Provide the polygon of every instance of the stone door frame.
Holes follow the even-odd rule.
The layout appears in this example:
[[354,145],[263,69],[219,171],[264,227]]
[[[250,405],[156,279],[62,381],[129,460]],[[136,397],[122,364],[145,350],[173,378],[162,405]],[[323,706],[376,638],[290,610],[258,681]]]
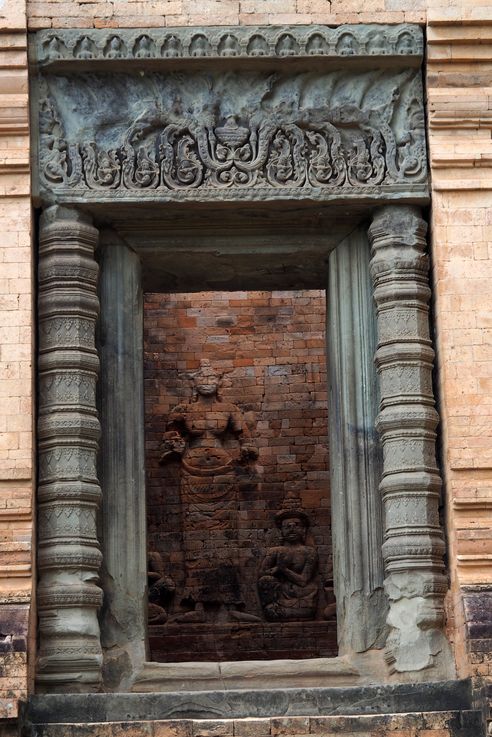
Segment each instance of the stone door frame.
[[[453,671],[443,628],[443,600],[447,587],[442,561],[444,546],[439,521],[440,480],[435,458],[436,416],[432,388],[433,353],[429,335],[428,305],[430,296],[424,222],[419,207],[428,202],[427,181],[406,182],[425,152],[416,136],[401,140],[396,184],[282,190],[276,177],[274,190],[176,191],[172,189],[145,190],[145,180],[119,179],[109,154],[88,143],[83,149],[68,139],[54,101],[44,93],[47,81],[94,70],[154,69],[177,61],[168,52],[170,40],[140,29],[121,33],[86,31],[36,33],[33,55],[40,74],[33,100],[33,114],[41,129],[35,178],[40,203],[45,206],[40,229],[39,306],[39,436],[40,482],[38,491],[40,644],[37,669],[38,689],[71,691],[108,690],[160,690],[238,687],[247,679],[248,685],[320,685],[326,680],[340,685],[365,681],[437,679]],[[96,290],[98,268],[94,254],[99,235],[88,213],[107,224],[122,207],[131,206],[135,217],[152,202],[161,207],[191,197],[193,202],[277,200],[362,205],[373,220],[368,232],[359,227],[329,255],[329,316],[331,449],[340,462],[331,465],[334,530],[335,586],[338,599],[340,658],[298,662],[153,664],[146,662],[146,568],[142,344],[143,321],[140,258],[112,231],[101,235],[99,301]],[[220,65],[232,57],[253,56],[260,37],[266,42],[259,65],[288,60],[346,65],[348,56],[356,73],[366,62],[385,70],[397,58],[413,70],[422,58],[422,35],[417,27],[353,27],[337,29],[188,29],[175,32],[187,70],[193,67],[204,37],[206,53]],[[384,136],[388,170],[392,133],[357,116],[349,124],[370,131],[377,158],[376,136]],[[290,122],[278,140],[299,136],[306,117],[318,113],[306,112],[296,128]],[[96,178],[88,179],[90,157],[96,153]],[[102,426],[101,451],[98,462],[98,407]],[[281,176],[272,159],[266,176]],[[313,52],[314,38],[321,38],[324,51]],[[104,191],[102,169],[114,184]],[[349,106],[336,121],[355,114]],[[310,171],[322,172],[311,158]],[[95,386],[101,364],[97,402]],[[133,144],[126,142],[125,157]]]

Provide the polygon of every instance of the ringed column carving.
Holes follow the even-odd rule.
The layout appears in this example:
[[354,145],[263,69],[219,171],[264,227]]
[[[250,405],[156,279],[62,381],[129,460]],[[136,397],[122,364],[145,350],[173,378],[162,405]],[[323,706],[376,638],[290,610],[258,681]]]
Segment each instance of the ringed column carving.
[[369,233],[372,250],[371,269],[377,313],[378,343],[375,359],[380,381],[381,403],[377,423],[383,446],[383,474],[380,486],[385,514],[385,533],[383,547],[386,591],[390,604],[387,622],[390,628],[385,657],[392,672],[416,672],[436,665],[444,676],[451,664],[448,645],[442,630],[444,619],[443,601],[447,586],[443,560],[445,548],[439,517],[441,480],[436,461],[435,447],[438,418],[433,395],[432,376],[434,355],[429,332],[429,262],[426,253],[426,225],[418,208],[410,206],[386,206],[376,212]]
[[101,558],[96,529],[96,519],[101,500],[101,492],[96,473],[96,459],[100,429],[97,415],[95,392],[99,362],[95,344],[95,328],[99,305],[96,289],[98,270],[93,253],[99,234],[87,218],[77,211],[54,206],[45,211],[41,219],[39,266],[39,420],[38,557],[39,581],[37,597],[40,641],[37,664],[37,683],[42,690],[75,692],[97,690],[101,681],[102,654],[97,613],[102,601],[102,592],[97,584]]

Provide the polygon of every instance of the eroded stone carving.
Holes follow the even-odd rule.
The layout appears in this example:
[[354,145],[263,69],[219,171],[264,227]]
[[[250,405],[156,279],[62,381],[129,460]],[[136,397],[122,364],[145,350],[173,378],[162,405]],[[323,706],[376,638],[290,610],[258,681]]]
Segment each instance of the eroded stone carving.
[[170,601],[175,590],[175,583],[171,576],[166,573],[165,566],[161,554],[156,551],[150,551],[148,555],[148,586],[149,590],[148,621],[150,625],[166,623],[167,619],[167,608]]
[[[39,32],[36,36],[35,61],[44,66],[61,60],[65,62],[82,58],[105,61],[123,58],[128,61],[140,60],[158,55],[164,58],[187,58],[200,57],[217,58],[233,56],[248,57],[289,57],[354,55],[363,56],[370,54],[384,56],[394,56],[400,54],[420,57],[423,53],[422,31],[419,27],[404,24],[396,25],[361,25],[332,27],[325,26],[259,27],[211,27],[200,29],[199,34],[195,29],[177,28],[167,32],[156,29],[133,29],[113,31],[87,29],[46,31]],[[83,57],[78,53],[81,42],[85,43],[86,38],[90,43],[91,55]]]
[[275,514],[275,522],[280,531],[282,539],[280,544],[273,547],[267,551],[259,572],[258,588],[260,599],[266,618],[271,621],[282,620],[295,620],[314,619],[316,614],[319,586],[317,577],[318,561],[317,551],[312,545],[306,544],[306,536],[309,525],[309,518],[302,508],[300,499],[291,491],[285,498],[281,510]]
[[443,598],[447,588],[443,559],[445,547],[438,512],[441,483],[435,455],[436,430],[438,418],[434,405],[431,376],[434,356],[429,331],[428,307],[430,292],[428,276],[429,266],[425,239],[427,227],[417,208],[405,206],[387,206],[376,213],[369,232],[372,249],[371,271],[377,308],[378,346],[375,359],[381,385],[381,405],[377,423],[383,446],[383,478],[380,485],[385,511],[386,526],[383,553],[385,568],[385,589],[391,605],[386,623],[391,627],[385,656],[392,670],[398,672],[416,672],[433,665],[441,668],[444,675],[450,665],[448,644],[442,631],[444,616]]
[[95,326],[98,309],[96,287],[98,268],[93,256],[98,234],[86,217],[74,211],[53,206],[43,214],[40,235],[39,290],[39,367],[40,399],[38,430],[39,446],[38,529],[38,564],[40,577],[37,594],[40,639],[37,666],[37,678],[40,689],[81,691],[94,690],[100,686],[102,658],[97,611],[102,601],[102,592],[97,583],[101,558],[96,529],[96,517],[101,495],[96,469],[99,429],[95,400],[98,358],[95,346]]
[[[60,199],[81,196],[100,200],[133,197],[135,192],[151,199],[224,199],[293,197],[383,196],[384,192],[425,191],[426,161],[421,79],[419,73],[409,69],[382,73],[378,71],[280,74],[252,73],[150,73],[142,77],[125,74],[112,75],[96,74],[81,75],[74,86],[68,77],[49,76],[45,79],[40,107],[40,148],[39,171],[42,191]],[[222,53],[233,54],[235,47],[230,36],[225,36]],[[293,42],[287,33],[278,39],[286,54]],[[149,51],[148,42],[142,34],[138,39],[139,49]],[[109,40],[108,53],[119,53],[119,48]],[[257,51],[261,50],[260,38],[255,36]],[[340,40],[349,44],[347,33]]]
[[193,376],[195,399],[187,403],[178,405],[170,413],[167,431],[164,436],[162,462],[179,459],[181,466],[181,506],[184,556],[186,573],[185,588],[179,595],[183,613],[177,615],[174,620],[188,622],[204,622],[223,617],[243,621],[258,621],[258,617],[245,612],[241,587],[238,557],[239,552],[237,526],[239,483],[239,475],[247,473],[248,466],[259,455],[241,410],[235,405],[221,400],[218,394],[220,377],[207,360],[203,358],[199,369]]

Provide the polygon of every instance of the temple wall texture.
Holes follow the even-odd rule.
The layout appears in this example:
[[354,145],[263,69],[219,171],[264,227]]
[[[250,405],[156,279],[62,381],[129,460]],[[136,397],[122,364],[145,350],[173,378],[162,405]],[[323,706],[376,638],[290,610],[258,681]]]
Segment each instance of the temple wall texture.
[[457,11],[459,17],[468,16],[474,19],[486,18],[491,9],[489,0],[376,0],[368,0],[363,3],[359,0],[204,0],[198,3],[193,0],[112,0],[85,2],[81,0],[64,0],[48,2],[31,0],[28,4],[29,24],[30,29],[50,28],[91,27],[101,28],[211,25],[324,24],[334,25],[344,23],[426,23],[427,11]]
[[[490,296],[492,292],[492,0],[287,0],[153,0],[119,1],[31,0],[27,3],[28,29],[92,27],[102,28],[201,25],[387,23],[413,22],[426,25],[428,50],[427,89],[432,185],[431,234],[434,289],[434,322],[438,363],[437,378],[442,437],[441,458],[446,497],[445,510],[451,590],[448,605],[448,630],[454,644],[459,675],[477,674],[492,678],[492,355]],[[26,48],[26,3],[19,0],[4,0],[0,9],[0,538],[0,718],[16,717],[18,697],[25,695],[29,684],[26,650],[33,585],[31,575],[33,444],[33,407],[32,374],[34,325],[33,310],[32,223],[29,180],[28,87]],[[448,734],[446,726],[426,725],[422,735],[440,737]]]
[[430,146],[433,193],[431,223],[434,276],[435,321],[442,436],[442,460],[447,497],[446,508],[450,569],[454,601],[449,610],[454,618],[457,664],[461,673],[471,672],[490,677],[492,673],[491,655],[492,511],[492,444],[491,440],[492,356],[490,297],[492,293],[492,237],[491,106],[490,95],[492,32],[492,10],[489,6],[488,21],[455,23],[456,11],[452,10],[433,17],[428,26],[428,57],[427,78]]

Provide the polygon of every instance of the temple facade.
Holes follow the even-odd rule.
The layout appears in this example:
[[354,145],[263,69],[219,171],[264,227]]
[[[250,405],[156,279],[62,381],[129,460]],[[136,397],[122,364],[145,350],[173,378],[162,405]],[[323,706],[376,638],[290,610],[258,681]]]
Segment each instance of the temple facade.
[[309,734],[386,737],[485,737],[490,731],[489,708],[492,691],[492,106],[491,99],[492,7],[482,0],[206,0],[5,0],[1,5],[0,264],[0,731],[9,737],[143,735],[157,737],[296,737]]

